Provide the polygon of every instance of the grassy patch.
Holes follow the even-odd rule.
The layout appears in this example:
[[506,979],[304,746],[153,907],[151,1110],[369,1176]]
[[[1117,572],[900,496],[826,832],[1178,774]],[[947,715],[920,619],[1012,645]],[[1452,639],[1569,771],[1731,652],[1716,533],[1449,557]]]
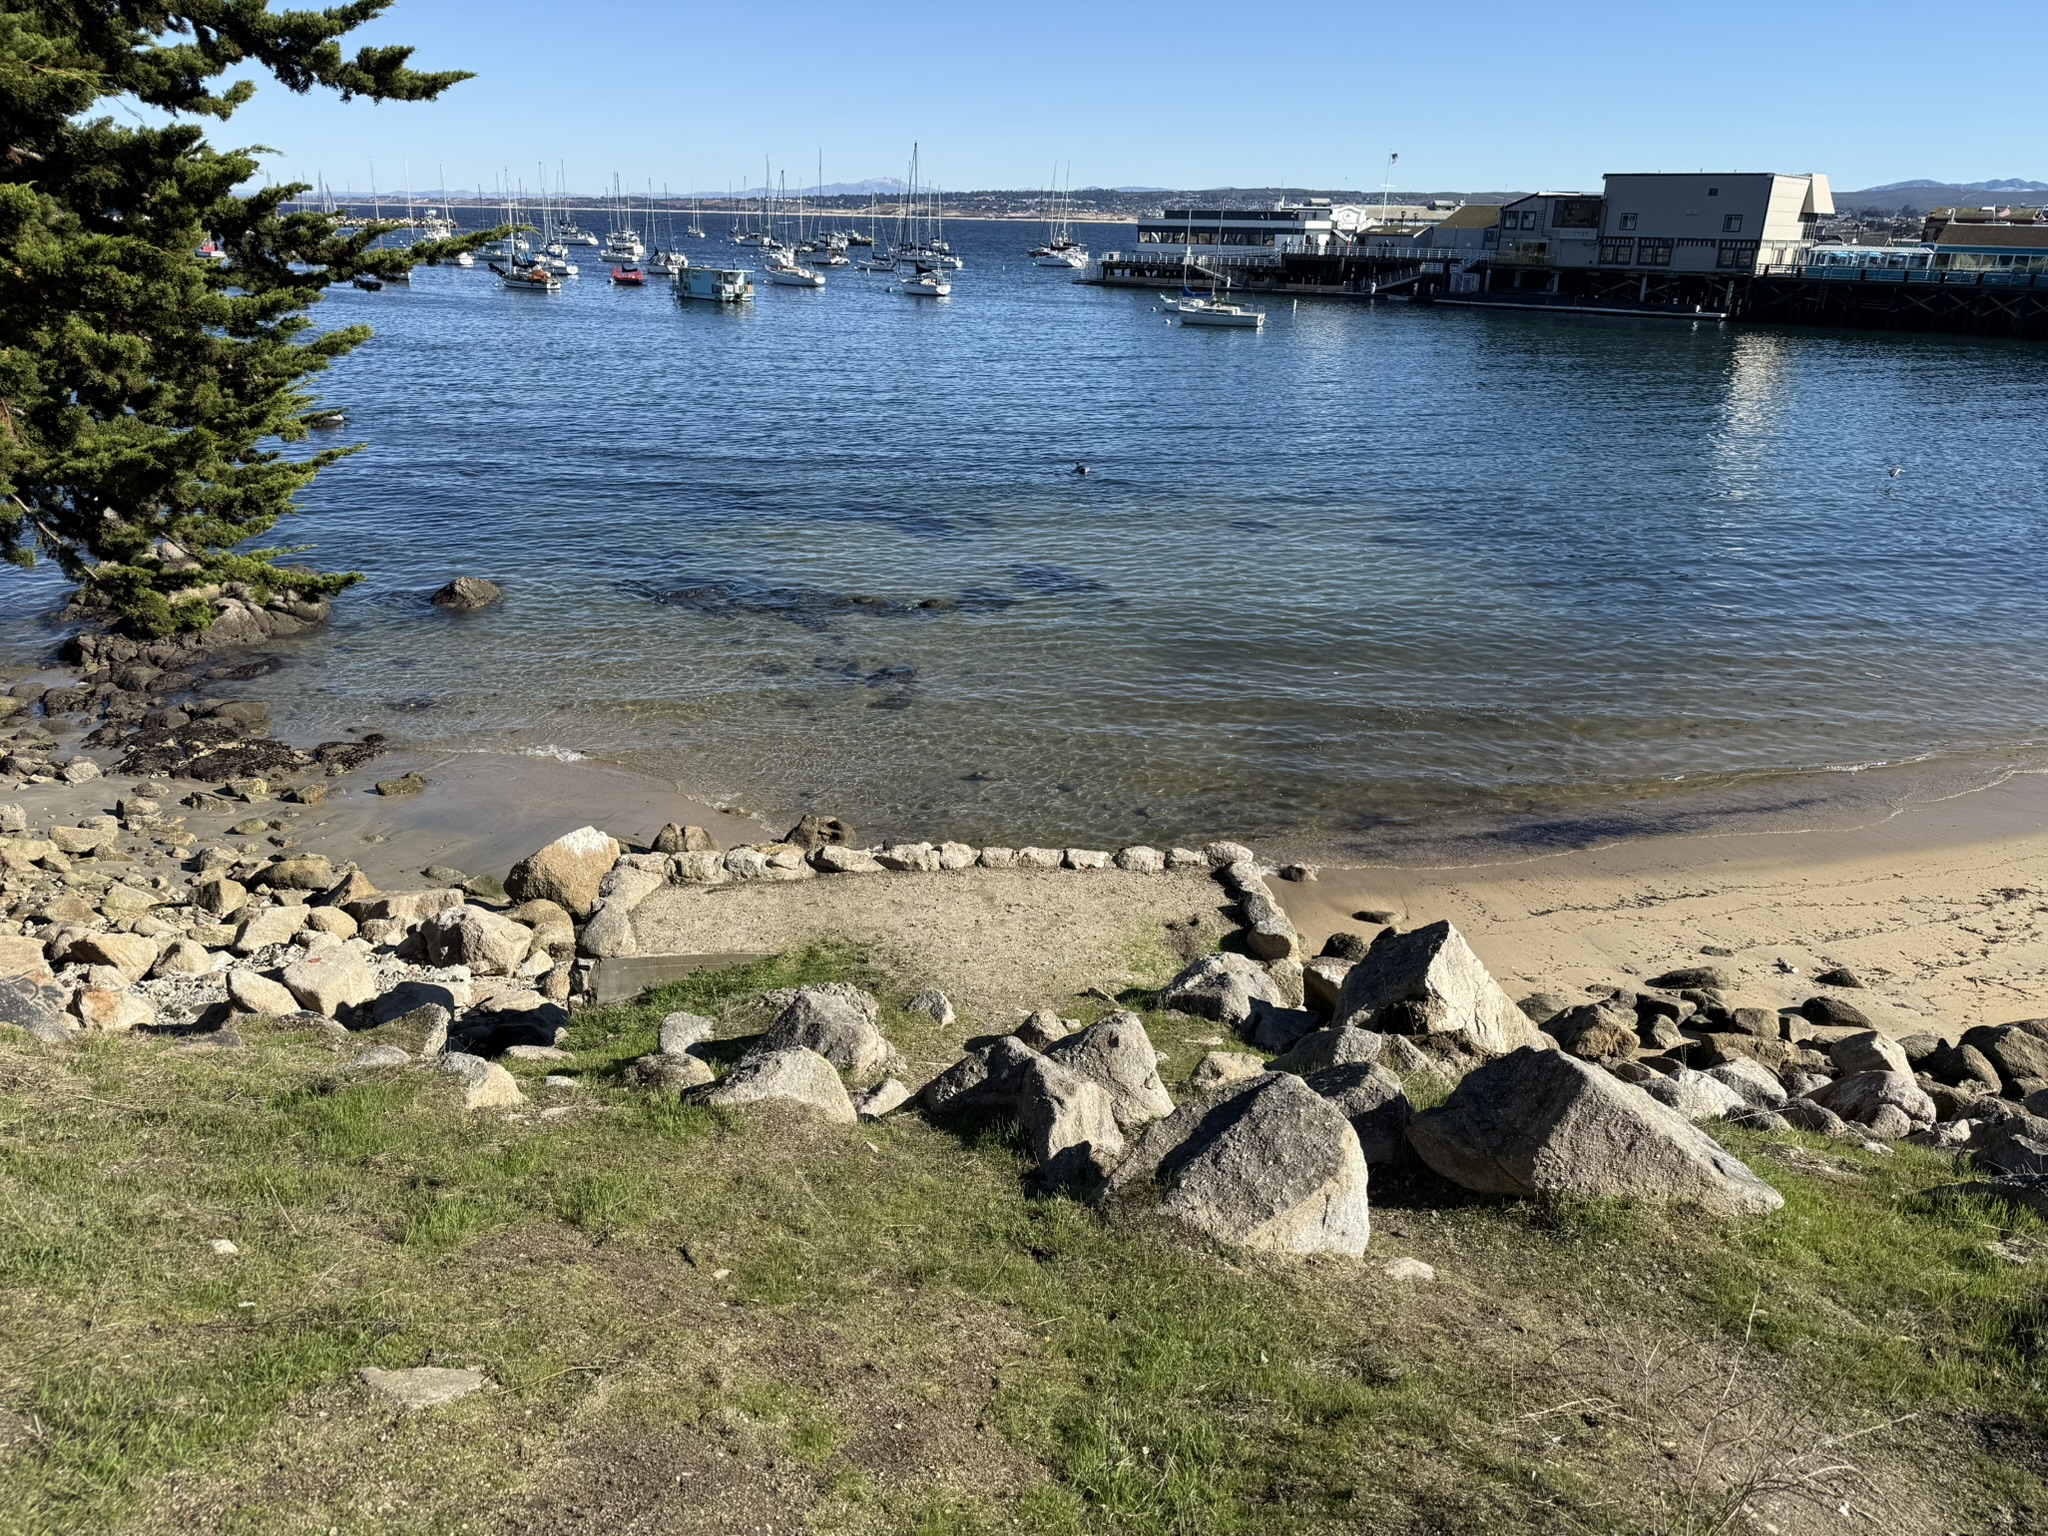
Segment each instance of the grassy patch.
[[[1466,1198],[1418,1175],[1375,1176],[1378,1234],[1367,1262],[1282,1261],[1219,1250],[1143,1218],[1034,1194],[1006,1129],[951,1135],[909,1118],[853,1127],[712,1111],[620,1087],[617,1067],[654,1047],[660,1017],[684,1007],[744,1033],[761,988],[852,978],[899,1008],[906,994],[855,948],[831,946],[689,981],[574,1024],[575,1091],[523,1077],[533,1102],[517,1115],[463,1115],[448,1081],[420,1072],[348,1077],[316,1042],[258,1038],[245,1051],[187,1058],[140,1040],[94,1040],[72,1057],[15,1047],[0,1069],[0,1532],[391,1529],[538,1532],[703,1513],[746,1508],[766,1527],[852,1532],[1708,1531],[1747,1509],[1800,1531],[1803,1489],[1782,1483],[1824,1451],[1861,1469],[1856,1494],[1905,1530],[2048,1519],[2037,1449],[2043,1425],[2041,1270],[2009,1257],[2045,1235],[2034,1217],[1982,1205],[1931,1207],[1919,1192],[1954,1175],[1943,1159],[1906,1147],[1883,1159],[1791,1136],[1730,1138],[1788,1197],[1780,1216],[1737,1226],[1612,1204],[1527,1206]],[[360,1365],[474,1364],[496,1387],[436,1413],[400,1418],[354,1381]],[[1151,1016],[1161,1047],[1192,1067],[1212,1026]],[[1390,1282],[1380,1265],[1400,1253],[1437,1265],[1435,1287]],[[1797,1144],[1841,1165],[1830,1178],[1771,1159],[1770,1143]]]

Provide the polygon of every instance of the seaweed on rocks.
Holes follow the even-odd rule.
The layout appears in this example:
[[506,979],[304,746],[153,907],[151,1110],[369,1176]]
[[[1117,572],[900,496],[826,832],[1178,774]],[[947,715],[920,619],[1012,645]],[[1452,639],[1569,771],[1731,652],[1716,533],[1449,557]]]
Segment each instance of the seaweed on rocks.
[[219,666],[209,670],[204,676],[210,681],[248,681],[274,674],[284,666],[284,658],[280,655],[273,654],[230,665]]
[[313,758],[331,773],[345,773],[362,766],[385,754],[385,736],[372,733],[359,742],[333,741],[322,743],[313,749]]
[[259,739],[205,750],[187,759],[172,770],[175,776],[219,783],[245,778],[282,778],[311,764],[311,756],[282,742],[271,739]]
[[673,588],[663,588],[644,582],[621,583],[621,589],[661,605],[686,608],[714,617],[760,617],[776,619],[810,630],[822,630],[841,616],[895,617],[925,615],[958,606],[955,599],[940,597],[905,602],[869,593],[837,592],[809,585],[775,585],[742,578],[704,580]]

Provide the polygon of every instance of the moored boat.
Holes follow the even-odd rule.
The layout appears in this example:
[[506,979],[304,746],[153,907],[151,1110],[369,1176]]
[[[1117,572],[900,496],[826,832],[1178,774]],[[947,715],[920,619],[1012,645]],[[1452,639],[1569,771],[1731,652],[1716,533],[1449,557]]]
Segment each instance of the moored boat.
[[906,296],[924,298],[945,298],[950,296],[952,290],[950,281],[940,269],[920,263],[914,273],[898,284],[895,291]]
[[819,289],[826,286],[826,277],[822,274],[798,265],[785,256],[779,255],[769,261],[766,269],[769,283],[779,286]]
[[536,263],[510,268],[500,267],[493,262],[491,269],[499,275],[505,287],[513,290],[551,293],[560,291],[561,280]]
[[754,288],[745,270],[697,266],[684,269],[675,276],[674,291],[678,300],[693,300],[718,303],[736,303],[751,300]]
[[1183,326],[1218,328],[1263,328],[1265,313],[1214,299],[1184,297],[1177,301],[1169,301],[1167,308],[1178,316]]

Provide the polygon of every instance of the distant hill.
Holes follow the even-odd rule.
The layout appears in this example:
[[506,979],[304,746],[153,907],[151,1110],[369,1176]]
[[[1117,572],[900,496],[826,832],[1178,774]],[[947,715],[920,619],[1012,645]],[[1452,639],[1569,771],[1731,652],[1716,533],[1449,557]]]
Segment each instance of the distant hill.
[[2009,178],[1965,183],[1950,183],[1927,179],[1914,179],[1853,191],[1839,191],[1834,194],[1838,206],[1867,206],[1890,207],[1909,205],[1919,208],[1960,204],[1969,205],[1990,198],[2003,202],[2022,201],[2048,192],[2048,182]]

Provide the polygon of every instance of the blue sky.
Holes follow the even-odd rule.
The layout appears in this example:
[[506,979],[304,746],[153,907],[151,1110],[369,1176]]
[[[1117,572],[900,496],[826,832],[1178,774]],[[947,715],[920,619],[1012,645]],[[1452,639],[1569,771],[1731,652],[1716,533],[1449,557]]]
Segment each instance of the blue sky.
[[617,172],[632,189],[758,183],[764,155],[795,184],[810,179],[821,147],[828,182],[901,174],[915,139],[931,178],[949,189],[1043,186],[1055,162],[1071,162],[1076,185],[1380,185],[1389,151],[1402,155],[1396,185],[1425,191],[1594,186],[1604,170],[1823,170],[1843,189],[1918,177],[2048,179],[2048,139],[2038,131],[2038,66],[2048,40],[2048,5],[1978,0],[1967,27],[1943,25],[1941,8],[1868,0],[1846,9],[1736,0],[1713,8],[1610,4],[1322,5],[1031,6],[621,0],[579,5],[518,0],[400,0],[359,38],[416,44],[421,67],[467,67],[479,75],[432,105],[376,105],[294,97],[272,82],[215,137],[273,146],[276,176],[365,188],[373,157],[380,190],[447,180],[458,188],[566,162],[571,190],[597,190]]

